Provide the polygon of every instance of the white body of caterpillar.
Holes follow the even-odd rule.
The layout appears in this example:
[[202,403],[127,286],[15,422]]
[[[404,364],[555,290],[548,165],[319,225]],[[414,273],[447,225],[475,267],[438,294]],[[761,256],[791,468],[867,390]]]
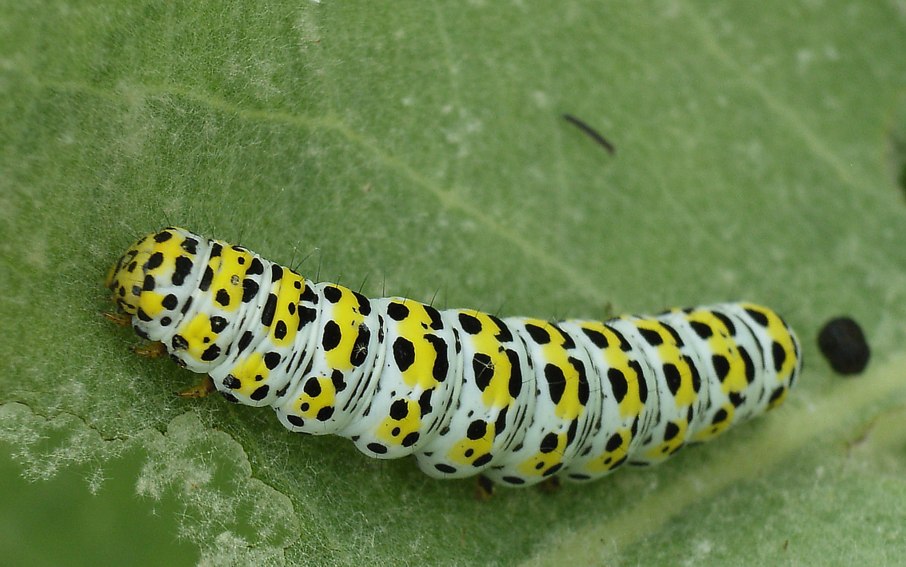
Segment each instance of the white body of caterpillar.
[[113,268],[106,281],[118,306],[131,316],[139,336],[162,343],[175,361],[196,372],[209,374],[215,386],[228,400],[255,406],[272,406],[281,422],[292,431],[347,436],[364,454],[383,459],[414,454],[422,471],[437,478],[456,478],[480,473],[505,485],[530,485],[556,474],[578,482],[603,476],[623,464],[646,465],[661,462],[688,443],[704,441],[734,425],[781,403],[801,370],[800,346],[793,332],[773,310],[744,302],[668,311],[652,317],[625,316],[603,322],[576,320],[556,322],[520,317],[500,318],[471,309],[439,309],[405,298],[370,299],[337,284],[310,282],[295,272],[263,259],[246,249],[170,227],[149,235],[130,247]]

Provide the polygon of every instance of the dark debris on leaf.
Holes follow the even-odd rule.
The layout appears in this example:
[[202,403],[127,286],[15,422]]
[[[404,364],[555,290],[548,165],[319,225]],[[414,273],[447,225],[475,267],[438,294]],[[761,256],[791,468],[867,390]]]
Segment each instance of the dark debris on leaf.
[[852,375],[861,373],[867,366],[870,356],[870,349],[862,329],[856,321],[846,315],[832,319],[823,326],[818,337],[818,345],[822,353],[836,372],[843,375]]

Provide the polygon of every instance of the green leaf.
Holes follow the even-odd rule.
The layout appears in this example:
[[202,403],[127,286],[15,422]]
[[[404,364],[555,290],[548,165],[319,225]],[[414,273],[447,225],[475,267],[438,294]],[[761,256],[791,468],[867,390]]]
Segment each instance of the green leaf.
[[[901,2],[618,2],[416,3],[75,2],[65,0],[0,6],[0,437],[27,478],[44,479],[76,470],[88,480],[57,506],[78,507],[91,491],[145,543],[182,537],[209,563],[308,564],[653,564],[880,564],[897,562],[906,552],[906,204],[906,57],[906,10]],[[312,276],[357,287],[371,295],[404,295],[445,307],[472,306],[504,315],[603,318],[616,311],[651,312],[667,307],[747,298],[775,307],[800,331],[806,363],[800,386],[784,407],[706,446],[685,451],[667,464],[557,491],[500,490],[491,502],[476,502],[471,481],[437,481],[420,474],[411,462],[365,459],[345,439],[291,435],[265,410],[172,396],[197,378],[166,360],[143,360],[129,351],[139,340],[98,315],[111,306],[101,282],[109,266],[134,238],[169,223],[236,242]],[[861,321],[874,352],[867,372],[850,380],[834,375],[814,344],[821,323],[842,313]],[[53,562],[30,504],[4,496],[10,534],[10,556]],[[566,112],[582,118],[616,145],[612,156],[560,116]],[[136,502],[102,479],[126,474],[153,522],[135,519]],[[93,517],[57,528],[88,549]],[[36,504],[62,479],[30,486]],[[129,549],[134,541],[122,534],[98,547]]]

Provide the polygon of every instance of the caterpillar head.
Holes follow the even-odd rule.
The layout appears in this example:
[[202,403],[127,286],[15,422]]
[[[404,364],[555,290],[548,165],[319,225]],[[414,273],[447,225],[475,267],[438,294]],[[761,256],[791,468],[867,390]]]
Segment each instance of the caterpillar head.
[[168,312],[176,309],[187,297],[191,286],[183,285],[195,266],[201,239],[184,229],[169,227],[143,237],[127,249],[108,273],[106,285],[113,293],[113,300],[123,311],[145,322],[169,317]]

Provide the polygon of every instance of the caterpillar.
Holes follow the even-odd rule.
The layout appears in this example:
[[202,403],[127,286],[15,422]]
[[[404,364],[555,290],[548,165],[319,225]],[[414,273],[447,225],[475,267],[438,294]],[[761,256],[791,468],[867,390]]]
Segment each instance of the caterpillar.
[[413,453],[420,468],[431,477],[452,479],[478,474],[503,485],[528,486],[554,476],[585,482],[605,475],[623,465],[651,465],[663,461],[687,444],[704,441],[783,402],[801,370],[800,343],[791,329],[772,309],[744,302],[666,311],[652,317],[624,316],[604,321],[569,320],[558,322],[522,317],[501,318],[472,309],[438,309],[414,300],[396,297],[371,299],[335,283],[315,283],[240,246],[204,238],[181,228],[169,227],[144,237],[131,246],[111,269],[105,282],[124,318],[142,338],[160,342],[176,363],[194,372],[207,374],[215,389],[232,402],[273,408],[280,422],[292,431],[317,435],[334,434],[349,438],[362,453],[375,458],[399,458]]

